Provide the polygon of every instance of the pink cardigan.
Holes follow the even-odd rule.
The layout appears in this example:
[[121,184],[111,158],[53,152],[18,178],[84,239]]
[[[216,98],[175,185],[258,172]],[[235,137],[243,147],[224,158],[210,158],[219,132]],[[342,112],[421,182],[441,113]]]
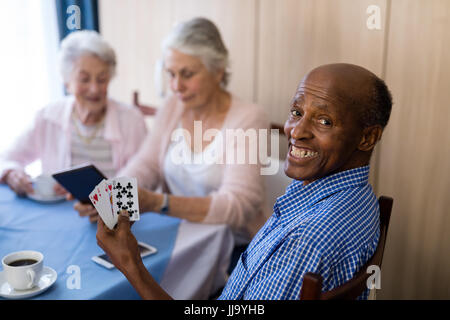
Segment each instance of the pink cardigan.
[[[4,182],[5,173],[10,169],[23,168],[38,158],[42,160],[42,172],[49,173],[69,168],[71,163],[71,145],[70,141],[71,133],[71,116],[74,100],[72,95],[62,100],[51,104],[38,111],[31,126],[18,138],[6,152],[0,155],[0,182]],[[105,122],[104,138],[110,142],[112,147],[113,161],[114,168],[118,171],[125,166],[129,159],[137,152],[147,133],[146,125],[139,110],[119,103],[109,98]]]
[[[263,178],[260,174],[260,164],[249,165],[247,156],[246,164],[216,164],[225,166],[222,184],[218,190],[210,194],[211,204],[204,223],[219,224],[226,224],[230,225],[238,239],[249,241],[265,222],[267,218],[265,211],[265,190]],[[180,122],[183,107],[178,106],[175,97],[169,97],[163,107],[159,109],[154,122],[155,126],[139,152],[119,174],[137,177],[139,184],[144,187],[153,190],[160,186],[166,191],[170,192],[167,188],[163,174],[163,166],[171,135]],[[250,128],[270,130],[266,115],[261,107],[253,104],[245,103],[232,96],[232,102],[224,123],[224,129],[241,129],[245,131]],[[248,151],[248,140],[245,147]]]

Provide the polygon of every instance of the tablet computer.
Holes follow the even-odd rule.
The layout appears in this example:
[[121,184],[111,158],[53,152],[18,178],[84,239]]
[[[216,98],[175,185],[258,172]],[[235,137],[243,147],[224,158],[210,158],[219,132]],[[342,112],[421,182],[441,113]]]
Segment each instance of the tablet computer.
[[52,174],[53,178],[60,184],[78,200],[82,203],[90,203],[89,195],[98,183],[99,184],[103,179],[107,179],[101,171],[97,169],[94,165],[90,164],[91,165],[85,165],[73,168]]

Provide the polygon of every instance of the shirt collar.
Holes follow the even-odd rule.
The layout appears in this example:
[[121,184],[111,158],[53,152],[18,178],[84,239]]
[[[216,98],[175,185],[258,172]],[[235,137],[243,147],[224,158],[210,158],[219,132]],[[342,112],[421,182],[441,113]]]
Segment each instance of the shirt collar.
[[289,220],[296,216],[301,212],[333,194],[345,189],[363,186],[368,184],[369,170],[371,166],[365,166],[340,172],[324,177],[306,185],[303,185],[303,181],[295,180],[288,187],[285,194],[278,198],[274,207],[274,214],[283,220]]

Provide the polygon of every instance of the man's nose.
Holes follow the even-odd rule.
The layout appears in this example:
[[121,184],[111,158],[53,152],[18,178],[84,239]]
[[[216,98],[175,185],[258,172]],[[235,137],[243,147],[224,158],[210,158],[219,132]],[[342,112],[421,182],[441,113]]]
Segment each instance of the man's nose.
[[313,137],[313,135],[311,125],[311,120],[306,117],[303,117],[297,121],[293,126],[290,131],[291,137],[296,140],[309,139]]

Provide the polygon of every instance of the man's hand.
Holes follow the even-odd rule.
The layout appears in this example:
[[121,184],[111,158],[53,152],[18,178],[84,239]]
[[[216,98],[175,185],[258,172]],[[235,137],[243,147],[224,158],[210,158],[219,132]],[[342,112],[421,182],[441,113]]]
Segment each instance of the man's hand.
[[97,243],[103,249],[117,269],[122,272],[143,299],[173,299],[159,285],[150,274],[144,265],[140,256],[137,240],[132,233],[130,229],[131,225],[127,211],[122,211],[118,218],[118,224],[114,230],[110,230],[100,218],[97,227]]
[[137,241],[131,231],[131,225],[127,211],[122,211],[119,216],[117,225],[114,230],[110,230],[104,223],[102,219],[98,219],[97,232],[97,243],[106,253],[116,267],[116,268],[126,275],[133,271],[142,261],[141,259]]
[[17,194],[22,196],[28,194],[33,194],[34,192],[31,179],[30,178],[24,171],[20,170],[11,170],[7,175],[5,181],[6,179],[6,182],[13,191]]

